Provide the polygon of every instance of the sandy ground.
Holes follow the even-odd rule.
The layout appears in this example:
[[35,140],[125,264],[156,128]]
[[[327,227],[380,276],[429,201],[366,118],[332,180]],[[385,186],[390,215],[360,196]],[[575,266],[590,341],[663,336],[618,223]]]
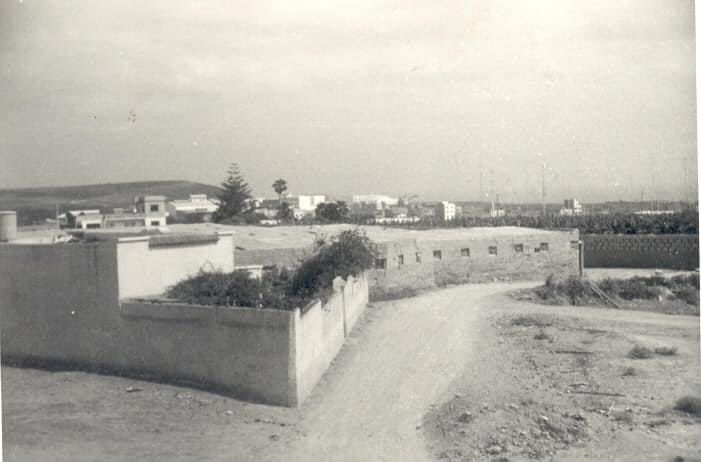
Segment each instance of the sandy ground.
[[[589,436],[576,440],[584,446],[545,444],[542,457],[567,454],[558,460],[614,459],[622,454],[639,461],[650,451],[690,455],[698,446],[699,423],[673,415],[670,424],[653,428],[655,439],[645,432],[647,416],[683,392],[699,391],[698,318],[602,309],[556,308],[512,301],[505,293],[534,283],[503,283],[455,287],[428,292],[415,298],[373,304],[353,332],[337,360],[300,410],[250,404],[205,392],[161,384],[74,372],[52,372],[2,367],[4,460],[429,460],[440,457],[472,460],[483,460],[494,424],[503,420],[505,402],[521,407],[532,395],[549,406],[560,406],[558,399],[572,399],[563,387],[554,387],[558,377],[547,361],[566,356],[537,351],[551,344],[533,341],[533,327],[513,326],[510,320],[516,315],[555,316],[548,333],[562,342],[583,321],[589,330],[616,328],[615,343],[596,341],[597,350],[627,349],[634,341],[672,342],[680,349],[675,358],[654,359],[642,365],[633,401],[614,405],[615,410],[635,406],[635,418],[641,422],[640,435],[615,426],[622,439],[607,440],[599,430],[596,403],[583,410]],[[454,428],[452,422],[464,412],[460,406],[485,419],[468,419],[475,428]],[[602,352],[602,362],[586,369],[615,371],[617,381],[621,364],[610,365]],[[531,411],[519,413],[518,424],[530,433],[533,418]],[[533,407],[533,411],[563,418],[562,408]],[[666,380],[665,393],[654,402],[642,398],[658,393],[658,378]],[[615,381],[610,389],[631,394],[631,390]],[[450,429],[439,430],[443,418],[452,423]],[[571,381],[594,384],[578,377]]]

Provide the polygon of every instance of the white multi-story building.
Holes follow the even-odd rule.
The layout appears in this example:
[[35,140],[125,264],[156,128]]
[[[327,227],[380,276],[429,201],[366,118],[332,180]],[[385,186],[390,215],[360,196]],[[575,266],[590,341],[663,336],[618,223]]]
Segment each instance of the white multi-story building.
[[573,199],[565,199],[563,208],[560,211],[560,215],[583,215],[583,208],[580,202],[576,199],[572,198]]
[[399,199],[384,195],[372,194],[368,194],[366,195],[353,195],[353,204],[359,206],[371,204],[374,204],[376,210],[382,210],[389,207],[398,205]]
[[443,201],[438,204],[437,211],[438,218],[440,218],[445,221],[450,221],[455,220],[456,216],[456,206],[454,203]]
[[317,206],[322,203],[326,202],[326,195],[297,195],[297,208],[304,212],[311,212],[315,211]]

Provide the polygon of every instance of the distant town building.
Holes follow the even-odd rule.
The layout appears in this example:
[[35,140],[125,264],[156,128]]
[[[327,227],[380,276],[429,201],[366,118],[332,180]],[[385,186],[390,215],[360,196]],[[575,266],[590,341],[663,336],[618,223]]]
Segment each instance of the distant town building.
[[314,212],[319,204],[326,202],[326,195],[297,195],[296,198],[296,204],[290,204],[293,208],[297,208],[303,212]]
[[399,199],[384,195],[370,194],[365,195],[353,195],[353,206],[356,207],[363,208],[363,206],[374,206],[376,210],[383,210],[392,206],[397,206],[399,202]]
[[456,206],[454,203],[443,201],[438,204],[436,209],[438,218],[439,218],[445,221],[450,221],[455,220],[456,216]]
[[[67,228],[87,229],[100,228],[102,219],[101,211],[98,209],[90,209],[86,210],[70,210],[65,213],[65,223]],[[61,220],[60,215],[58,220]]]
[[583,214],[583,208],[581,203],[577,199],[571,198],[573,199],[565,199],[564,202],[563,207],[560,211],[560,215],[572,216],[581,215]]
[[497,202],[492,201],[490,209],[490,217],[495,218],[502,217],[506,215],[506,213],[503,207]]
[[213,213],[218,209],[218,199],[209,199],[206,194],[190,194],[188,199],[168,201],[167,207],[168,215],[176,220],[184,220],[190,222],[207,222],[211,221]]
[[143,214],[146,228],[164,226],[166,225],[166,200],[165,196],[140,196],[135,199],[135,202],[138,214]]

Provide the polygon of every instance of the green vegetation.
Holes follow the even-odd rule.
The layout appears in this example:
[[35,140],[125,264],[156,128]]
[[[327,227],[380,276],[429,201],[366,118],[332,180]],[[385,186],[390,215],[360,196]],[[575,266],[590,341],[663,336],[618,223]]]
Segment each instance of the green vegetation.
[[618,279],[606,278],[598,283],[599,287],[609,296],[616,296],[625,300],[648,299],[653,299],[657,298],[661,295],[670,295],[687,303],[693,305],[699,305],[698,293],[699,289],[699,280],[697,275],[680,275],[668,278],[660,276],[642,277],[637,276],[627,279]]
[[[699,307],[699,280],[696,274],[680,275],[669,278],[660,276],[640,277],[638,276],[626,279],[605,278],[597,283],[597,287],[613,300],[633,301],[640,300],[675,300],[680,301],[692,307]],[[572,275],[563,280],[557,278],[550,274],[543,285],[532,290],[540,300],[553,304],[560,304],[569,303],[573,305],[580,305],[584,304],[599,305],[606,304],[586,282],[576,275]],[[699,311],[691,309],[686,311]]]
[[290,288],[292,294],[308,297],[313,296],[320,290],[331,288],[333,279],[338,276],[345,279],[350,275],[356,275],[373,267],[376,253],[374,245],[364,232],[356,229],[343,231],[328,241],[323,238],[317,241],[315,254],[310,258],[304,261],[292,277]]
[[287,191],[287,183],[284,179],[280,178],[273,183],[272,187],[275,192],[278,196],[279,201],[281,206],[282,204],[282,197],[283,193]]
[[635,345],[629,352],[627,356],[632,359],[648,359],[653,357],[653,351],[646,347],[639,345]]
[[684,412],[701,418],[701,397],[693,396],[684,396],[678,400],[675,404],[674,408],[679,411]]
[[589,295],[590,288],[586,287],[580,277],[575,275],[570,275],[564,280],[557,280],[551,273],[546,280],[545,285],[535,289],[536,295],[543,300],[557,301],[565,297],[571,305],[575,305],[584,299],[585,295]]
[[303,262],[295,272],[275,268],[265,272],[261,279],[251,278],[247,271],[238,270],[231,273],[213,272],[201,272],[174,285],[167,291],[166,297],[196,304],[267,308],[290,310],[298,307],[302,308],[315,298],[326,299],[332,290],[334,280],[338,275],[344,279],[351,275],[355,276],[372,267],[375,256],[374,246],[364,233],[358,230],[347,230],[332,238],[317,241],[314,254]]
[[338,201],[336,202],[329,202],[318,204],[315,211],[315,215],[317,220],[323,223],[340,222],[346,222],[349,218],[349,210],[347,204],[343,201]]
[[654,352],[659,355],[666,356],[672,356],[677,354],[678,349],[675,347],[669,347],[665,346],[663,347],[658,347],[654,349]]
[[548,229],[576,228],[583,234],[698,234],[699,220],[698,211],[689,210],[669,215],[638,215],[631,213],[618,213],[607,215],[562,216],[558,215],[534,216],[513,215],[495,218],[469,215],[459,218],[453,221],[444,222],[432,217],[422,218],[419,222],[394,226],[417,228],[452,227],[511,226],[517,226]]
[[[255,214],[250,213],[248,203],[251,198],[251,189],[241,174],[237,163],[232,163],[227,171],[228,177],[221,185],[223,190],[219,196],[220,202],[219,208],[215,213],[213,218],[217,222],[234,222],[242,220],[247,223],[255,222],[254,218]],[[243,217],[244,212],[248,212],[249,217]]]

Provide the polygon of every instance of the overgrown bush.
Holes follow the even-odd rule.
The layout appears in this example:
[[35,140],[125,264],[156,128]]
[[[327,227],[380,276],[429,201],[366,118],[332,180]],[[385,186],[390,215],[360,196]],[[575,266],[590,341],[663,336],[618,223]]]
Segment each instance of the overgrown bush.
[[313,298],[325,298],[331,292],[334,278],[339,276],[345,279],[350,275],[356,276],[373,266],[375,255],[374,246],[366,235],[357,230],[344,231],[330,239],[320,239],[315,244],[315,253],[309,258],[293,273],[285,269],[274,268],[264,272],[261,279],[252,278],[246,270],[238,270],[231,273],[213,272],[201,272],[170,287],[166,293],[167,297],[197,304],[251,307],[265,307],[289,310],[307,305]]
[[699,278],[694,274],[690,275],[678,275],[671,278],[666,278],[662,276],[640,277],[638,276],[627,279],[617,279],[605,278],[597,284],[604,292],[610,296],[616,296],[626,300],[647,299],[654,299],[664,292],[673,294],[675,298],[683,301],[688,304],[698,306],[699,304]]
[[659,355],[666,356],[672,356],[677,354],[678,349],[675,347],[662,346],[664,347],[658,347],[654,349],[654,352]]
[[281,270],[275,268],[270,271],[266,271],[261,279],[251,277],[246,270],[237,270],[231,273],[215,272],[201,272],[174,285],[166,293],[167,297],[195,304],[248,307],[269,307],[283,309],[293,309],[306,301],[293,297],[288,297],[286,293],[290,278],[289,272],[285,269]]
[[620,280],[618,284],[619,286],[619,290],[617,295],[626,300],[643,299],[652,299],[657,297],[660,293],[659,286],[653,285],[652,278],[632,277],[634,278]]
[[653,351],[646,347],[638,345],[636,345],[628,352],[628,357],[632,359],[648,359],[653,357]]
[[289,288],[289,294],[301,297],[310,297],[323,296],[325,291],[329,291],[332,287],[333,279],[339,276],[344,279],[351,275],[356,276],[366,270],[372,268],[376,254],[374,245],[364,232],[357,229],[343,231],[333,238],[317,241],[317,247],[314,254],[303,262],[295,272],[291,280]]
[[627,367],[623,370],[622,375],[623,376],[634,376],[638,375],[638,370],[632,367]]
[[701,417],[701,397],[691,396],[684,396],[678,400],[675,404],[674,408],[679,411]]
[[564,282],[564,291],[570,301],[571,305],[576,305],[578,299],[582,298],[586,290],[584,285],[580,277],[575,275],[570,275]]
[[536,288],[535,292],[538,297],[543,300],[561,301],[565,297],[571,305],[575,305],[589,294],[589,289],[578,275],[570,275],[564,280],[558,280],[552,273],[547,277],[544,285]]

